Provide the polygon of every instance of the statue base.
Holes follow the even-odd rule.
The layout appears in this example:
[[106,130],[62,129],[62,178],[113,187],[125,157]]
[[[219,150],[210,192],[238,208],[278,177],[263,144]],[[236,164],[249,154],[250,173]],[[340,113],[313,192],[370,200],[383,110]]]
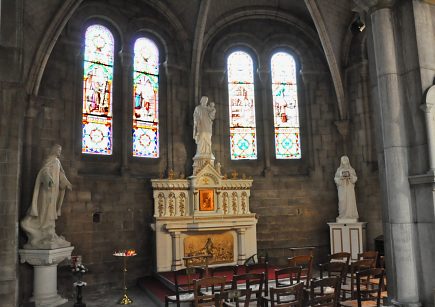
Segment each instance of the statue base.
[[66,259],[70,259],[74,246],[54,249],[20,249],[19,252],[21,264],[27,262],[34,267],[33,296],[30,301],[35,303],[35,307],[53,307],[61,305],[69,301],[57,294],[57,267],[59,263]]
[[336,223],[345,223],[343,224],[350,223],[357,223],[359,220],[359,218],[341,218],[337,217],[336,219]]
[[214,167],[215,158],[213,154],[207,156],[201,155],[195,155],[195,157],[193,159],[194,163],[193,164],[193,175],[199,174],[198,173],[199,171],[204,168],[205,165],[209,164]]
[[366,248],[366,222],[343,222],[344,219],[340,219],[340,222],[334,223],[328,223],[330,230],[330,238],[331,254],[342,252],[347,252],[351,254],[351,261],[355,261],[358,260],[358,254],[363,252]]

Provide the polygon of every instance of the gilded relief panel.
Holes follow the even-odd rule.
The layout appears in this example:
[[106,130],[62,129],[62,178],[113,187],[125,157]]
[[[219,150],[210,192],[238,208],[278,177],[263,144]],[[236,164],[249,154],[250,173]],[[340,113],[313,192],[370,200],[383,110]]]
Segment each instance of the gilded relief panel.
[[[184,239],[184,253],[185,257],[197,256],[204,255],[212,255],[211,259],[209,260],[209,264],[229,263],[234,261],[234,240],[233,236],[231,232],[225,232],[223,233],[215,234],[193,235],[189,236]],[[201,259],[195,259],[190,263],[193,265],[198,265],[203,264]]]

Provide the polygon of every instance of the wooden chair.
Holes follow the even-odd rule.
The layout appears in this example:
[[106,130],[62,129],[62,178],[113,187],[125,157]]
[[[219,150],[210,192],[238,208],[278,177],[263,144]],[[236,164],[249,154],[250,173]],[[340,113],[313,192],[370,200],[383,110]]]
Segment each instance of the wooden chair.
[[339,253],[330,254],[328,257],[328,262],[337,262],[335,261],[343,262],[347,265],[349,265],[351,256],[351,254],[347,252],[337,252]]
[[204,277],[206,278],[199,279],[194,281],[194,307],[216,306],[216,294],[206,290],[209,288],[213,289],[218,288],[218,292],[222,292],[224,289],[226,278],[224,277]]
[[322,264],[319,264],[320,274],[320,278],[329,277],[333,277],[335,276],[340,278],[340,283],[345,285],[346,281],[346,275],[348,267],[345,262],[340,262],[336,261],[338,262],[330,262]]
[[215,303],[216,307],[249,307],[251,300],[251,288],[245,289],[233,289],[225,290],[220,293],[216,294],[216,298]]
[[[232,290],[243,289],[251,289],[251,296],[250,301],[257,301],[257,304],[260,306],[265,281],[265,277],[264,273],[245,273],[247,274],[233,275]],[[255,298],[252,297],[252,294],[255,294]]]
[[376,267],[378,264],[378,251],[364,251],[366,252],[359,253],[358,256],[358,260],[367,259],[373,259],[374,261],[373,267]]
[[180,307],[181,303],[188,302],[193,303],[194,299],[194,280],[203,278],[204,273],[204,269],[200,268],[191,267],[173,271],[173,275],[175,291],[175,295],[169,295],[165,296],[165,307],[168,307],[170,303],[175,303],[179,307]]
[[265,277],[264,284],[264,290],[266,297],[268,294],[269,285],[268,287],[269,280],[268,279],[269,271],[269,267],[267,262],[263,262],[265,263],[258,263],[247,265],[245,265],[245,270],[246,274],[253,273],[263,273]]
[[350,295],[351,299],[355,298],[356,294],[356,272],[363,270],[370,269],[368,268],[373,268],[375,259],[362,259],[351,263],[349,272],[350,276],[350,283],[343,285],[342,285],[341,289],[342,295],[342,299],[345,300],[347,299],[346,295]]
[[[225,289],[230,289],[232,285],[233,276],[238,274],[238,266],[236,265],[225,265],[223,266],[213,267],[209,267],[209,272],[210,276],[218,277],[219,276],[224,276],[226,279]],[[212,291],[215,292],[215,290],[213,287]]]
[[312,268],[313,256],[311,255],[298,255],[300,256],[296,256],[289,258],[288,259],[288,265],[291,266],[299,266],[302,268],[301,271],[301,279],[304,283],[304,284],[307,289],[309,288],[309,284],[312,277]]
[[270,288],[270,296],[267,301],[266,301],[263,301],[264,306],[267,306],[267,302],[270,300],[272,307],[289,307],[293,306],[302,307],[303,303],[304,296],[303,291],[304,285],[302,282],[290,286],[277,288],[273,287]]
[[[384,273],[384,269],[380,268],[371,268],[366,270],[360,271],[356,273],[357,279],[357,285],[356,298],[350,300],[342,301],[339,305],[349,307],[376,306],[381,306],[381,296],[383,284]],[[376,279],[379,281],[376,283],[370,283],[370,280],[374,280]]]
[[286,287],[300,282],[302,268],[299,266],[296,266],[292,267],[288,267],[280,269],[276,269],[275,272],[275,287],[277,288],[282,287]]
[[334,276],[332,277],[327,277],[319,279],[312,280],[310,286],[309,298],[307,306],[314,306],[319,307],[321,306],[336,307],[338,303],[340,294],[341,278],[340,276]]

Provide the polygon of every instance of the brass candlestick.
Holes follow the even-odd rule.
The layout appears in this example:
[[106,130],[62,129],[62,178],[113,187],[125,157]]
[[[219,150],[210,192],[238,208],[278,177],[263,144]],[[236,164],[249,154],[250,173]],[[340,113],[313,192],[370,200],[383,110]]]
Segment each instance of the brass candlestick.
[[118,304],[122,305],[126,305],[131,304],[133,303],[132,299],[129,298],[127,292],[126,280],[127,268],[127,257],[135,256],[136,252],[132,250],[128,250],[128,251],[121,252],[117,252],[113,254],[114,256],[123,257],[123,290],[124,292],[122,297],[119,301]]

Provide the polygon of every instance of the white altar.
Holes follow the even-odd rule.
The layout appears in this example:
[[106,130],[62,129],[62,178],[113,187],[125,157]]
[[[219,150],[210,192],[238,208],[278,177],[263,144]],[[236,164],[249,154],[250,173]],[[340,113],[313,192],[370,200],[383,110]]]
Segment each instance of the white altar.
[[212,254],[209,264],[241,264],[250,256],[257,253],[256,228],[257,220],[254,213],[251,213],[249,207],[250,189],[252,185],[252,179],[238,178],[235,173],[231,179],[227,179],[220,174],[219,167],[215,168],[211,163],[202,163],[201,168],[194,168],[194,175],[184,179],[175,179],[171,173],[167,179],[152,179],[154,203],[154,222],[152,226],[155,231],[156,256],[156,266],[157,272],[168,271],[184,267],[183,257]]

